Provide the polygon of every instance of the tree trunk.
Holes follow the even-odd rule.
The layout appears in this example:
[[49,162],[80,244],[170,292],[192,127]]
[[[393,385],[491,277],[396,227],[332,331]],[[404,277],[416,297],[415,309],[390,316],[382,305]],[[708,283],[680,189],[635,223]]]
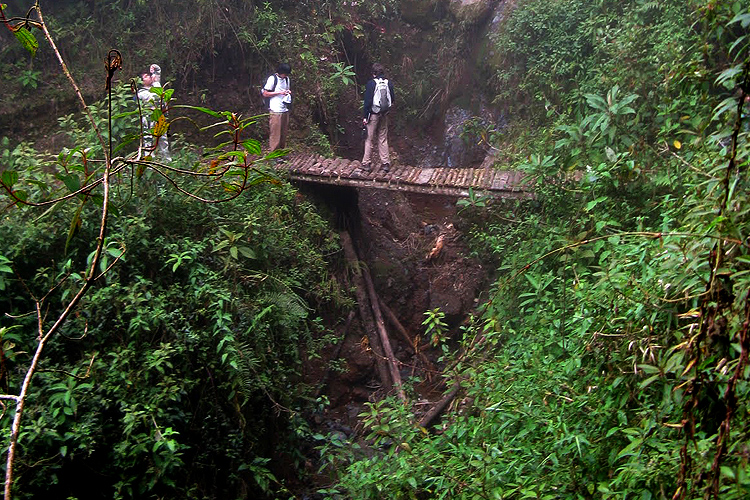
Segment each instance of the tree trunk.
[[406,397],[404,391],[398,367],[398,362],[394,355],[383,319],[379,304],[379,300],[377,295],[369,272],[367,268],[363,268],[363,275],[367,286],[367,290],[370,296],[370,301],[376,324],[384,352],[388,359],[388,366],[394,385],[397,389],[399,397],[402,401],[406,401]]
[[434,367],[421,350],[419,345],[412,339],[405,328],[391,309],[381,300],[379,302],[380,306],[386,317],[391,323],[394,328],[398,331],[408,345],[409,351],[415,354],[423,362],[426,377],[428,381],[431,380],[432,372],[434,371]]
[[429,410],[422,418],[419,423],[419,427],[427,427],[444,409],[456,396],[460,388],[460,384],[456,382],[450,391]]
[[352,271],[358,308],[363,327],[367,334],[370,347],[374,353],[378,374],[382,384],[389,390],[393,387],[393,382],[390,378],[383,351],[379,337],[375,332],[373,317],[368,306],[368,300],[366,288],[360,267],[360,263],[348,232],[342,231],[340,234],[342,246],[348,263]]

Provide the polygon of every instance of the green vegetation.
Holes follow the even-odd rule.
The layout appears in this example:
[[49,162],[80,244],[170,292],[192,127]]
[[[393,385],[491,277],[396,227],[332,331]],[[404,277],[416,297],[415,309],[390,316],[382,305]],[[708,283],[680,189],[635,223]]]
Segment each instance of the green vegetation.
[[[338,244],[311,205],[299,202],[289,186],[261,186],[249,190],[234,202],[214,206],[188,200],[155,177],[145,175],[133,185],[123,176],[112,205],[118,210],[111,223],[100,271],[120,260],[94,284],[46,352],[30,393],[20,439],[18,498],[72,494],[93,488],[113,498],[203,498],[205,490],[221,497],[237,498],[244,489],[274,491],[281,485],[266,466],[270,458],[300,462],[294,436],[307,428],[299,418],[301,396],[308,392],[300,382],[300,348],[314,353],[328,333],[313,313],[341,301],[336,284],[329,279],[323,254],[330,254]],[[2,310],[18,319],[3,318],[2,332],[6,387],[19,387],[22,371],[35,347],[34,297],[44,297],[46,315],[53,318],[58,308],[67,304],[80,285],[92,238],[91,211],[84,208],[81,227],[64,252],[65,231],[77,208],[73,206],[45,214],[43,209],[18,211],[0,227],[7,292],[2,299]],[[3,421],[6,440],[8,419]]]
[[[271,492],[282,487],[266,465],[271,457],[299,465],[296,436],[305,434],[306,425],[299,415],[307,388],[300,383],[300,353],[303,348],[311,356],[332,339],[315,313],[336,307],[346,300],[328,273],[327,255],[335,254],[339,242],[310,204],[300,201],[289,185],[264,183],[247,189],[232,202],[209,204],[185,197],[151,168],[139,173],[140,166],[113,179],[110,220],[101,260],[94,273],[102,273],[46,349],[28,397],[20,439],[17,498],[74,494],[93,488],[113,498],[204,498],[204,492],[235,499],[245,490]],[[0,302],[2,310],[3,390],[19,387],[37,340],[35,333],[37,320],[43,329],[68,305],[87,278],[97,232],[97,194],[86,204],[86,193],[54,206],[6,211],[0,230],[0,274],[5,292]],[[51,165],[31,150],[20,146],[10,153],[19,169],[15,189],[24,181],[30,201],[57,196],[78,180],[81,165]],[[190,181],[179,188],[205,192],[210,185]],[[2,431],[7,441],[12,408],[8,406]],[[174,168],[193,168],[187,156]],[[43,309],[37,318],[35,302]],[[89,175],[101,175],[98,167]]]
[[[130,87],[109,88],[106,100],[85,106],[85,114],[61,117],[59,131],[71,145],[56,156],[38,153],[26,143],[13,146],[7,138],[1,140],[3,218],[0,227],[0,318],[2,434],[7,447],[5,498],[75,498],[95,495],[114,498],[239,498],[247,494],[271,496],[288,490],[284,484],[301,473],[305,457],[298,451],[311,432],[301,413],[318,409],[301,377],[301,352],[313,358],[334,339],[319,314],[335,311],[349,301],[329,273],[339,240],[319,214],[267,166],[278,153],[262,156],[259,142],[247,136],[257,118],[175,104],[174,89],[156,89],[160,103],[152,110],[136,109]],[[185,118],[180,113],[200,113],[213,121],[206,127],[221,144],[203,151],[185,144],[168,164],[144,147],[138,132],[141,113],[151,115],[154,137],[162,137],[171,122]],[[119,53],[112,51],[106,63],[110,76],[122,68]],[[45,27],[40,16],[35,28]]]
[[[299,139],[324,154],[330,154],[340,137],[345,117],[340,113],[360,108],[359,97],[354,84],[355,64],[361,78],[369,73],[371,48],[380,46],[378,41],[386,38],[384,26],[398,18],[398,2],[390,0],[380,2],[292,1],[277,2],[232,0],[222,2],[173,0],[154,2],[139,0],[59,0],[55,2],[40,2],[43,13],[62,55],[86,96],[97,99],[101,88],[100,67],[110,48],[117,48],[123,55],[123,73],[126,81],[154,62],[159,63],[174,88],[180,89],[182,101],[194,104],[210,104],[222,98],[222,88],[212,95],[205,88],[229,85],[243,87],[243,103],[232,111],[252,114],[264,112],[258,90],[279,62],[289,62],[293,69],[293,83],[298,111],[295,115],[305,133]],[[5,100],[3,111],[20,117],[23,105],[44,110],[46,99],[69,102],[67,79],[59,72],[57,58],[49,46],[42,44],[31,58],[26,43],[8,43],[0,46],[0,59],[9,64],[0,76]],[[33,1],[13,0],[6,12],[7,18],[22,19]],[[27,99],[32,93],[46,98],[30,104]],[[255,130],[256,138],[262,136],[264,123]],[[18,32],[29,33],[25,27]],[[8,34],[4,28],[0,37]]]
[[521,203],[493,203],[489,210],[469,200],[462,204],[478,257],[498,263],[498,279],[490,297],[472,323],[462,327],[460,347],[447,357],[446,387],[460,382],[458,397],[440,425],[426,430],[417,425],[419,418],[396,400],[374,404],[362,416],[368,427],[367,451],[354,444],[344,447],[334,441],[325,448],[339,482],[325,491],[332,498],[558,499],[745,498],[750,494],[750,469],[747,444],[750,433],[750,300],[750,265],[748,175],[750,152],[746,96],[750,93],[750,9],[742,2],[553,1],[519,0],[494,38],[498,82],[496,102],[513,111],[513,130],[491,139],[512,164],[537,180],[537,199]]
[[[201,155],[186,143],[172,165],[163,165],[136,146],[138,117],[127,88],[112,88],[109,100],[87,107],[88,115],[62,117],[60,127],[74,145],[52,159],[26,144],[0,140],[4,212],[0,232],[0,387],[3,393],[2,435],[13,444],[12,417],[21,398],[26,404],[17,437],[15,491],[17,497],[88,497],[92,490],[116,498],[292,498],[295,482],[305,474],[311,443],[316,441],[327,483],[318,493],[330,499],[744,499],[750,494],[750,220],[748,216],[750,12],[745,2],[726,0],[519,0],[511,3],[476,72],[467,67],[472,29],[447,15],[447,2],[226,2],[192,2],[189,22],[179,16],[185,2],[92,2],[93,16],[79,20],[76,1],[62,1],[51,20],[69,57],[101,62],[108,48],[92,29],[111,34],[143,61],[168,60],[187,82],[196,81],[205,55],[247,53],[234,75],[249,75],[252,86],[279,60],[289,60],[315,125],[306,137],[318,150],[330,152],[338,134],[340,101],[350,99],[365,49],[404,76],[404,115],[411,124],[428,122],[459,92],[465,73],[494,86],[494,102],[513,118],[507,131],[475,118],[463,133],[502,151],[507,165],[525,170],[538,186],[534,201],[499,202],[472,195],[460,205],[476,256],[495,265],[498,277],[484,304],[454,332],[439,309],[424,312],[424,338],[441,349],[446,383],[457,395],[438,423],[421,427],[418,409],[391,398],[370,404],[361,416],[366,430],[357,442],[314,433],[301,415],[321,409],[300,379],[301,351],[313,357],[332,337],[321,317],[337,317],[347,299],[329,272],[339,243],[317,211],[266,168],[255,134],[255,117],[180,105],[171,91],[164,91],[153,121],[175,120],[182,110],[208,118],[221,145]],[[32,26],[17,33],[20,44],[0,49],[0,57],[16,60],[2,76],[9,99],[50,90],[61,82],[34,66],[52,58],[46,47],[35,47]],[[406,54],[419,38],[435,56],[417,63]],[[135,25],[164,43],[147,50]],[[403,16],[411,15],[410,28],[384,36]],[[16,396],[28,372],[35,375],[23,398]],[[73,66],[76,77],[91,69]],[[38,52],[35,61],[17,55]]]

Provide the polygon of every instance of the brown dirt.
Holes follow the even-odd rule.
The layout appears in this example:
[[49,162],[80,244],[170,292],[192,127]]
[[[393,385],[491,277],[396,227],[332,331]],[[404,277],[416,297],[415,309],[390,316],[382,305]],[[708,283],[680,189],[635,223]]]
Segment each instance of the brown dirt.
[[[452,197],[412,194],[379,190],[360,190],[358,204],[361,227],[353,235],[360,259],[370,270],[378,295],[397,316],[412,339],[416,339],[424,356],[415,354],[412,348],[386,320],[386,324],[396,357],[400,363],[401,375],[408,385],[410,380],[415,384],[411,396],[425,403],[439,399],[443,389],[437,359],[440,355],[438,348],[431,347],[422,327],[425,311],[438,308],[445,313],[451,336],[456,336],[461,323],[475,306],[475,300],[487,282],[486,272],[479,263],[469,257],[462,236],[454,225],[456,199]],[[329,374],[324,392],[332,403],[324,419],[329,427],[347,432],[358,427],[357,417],[365,402],[380,399],[385,395],[378,380],[373,354],[367,343],[367,337],[357,317],[350,326],[338,357],[344,371]],[[319,370],[313,370],[307,375],[320,377]],[[332,354],[339,348],[331,348]]]

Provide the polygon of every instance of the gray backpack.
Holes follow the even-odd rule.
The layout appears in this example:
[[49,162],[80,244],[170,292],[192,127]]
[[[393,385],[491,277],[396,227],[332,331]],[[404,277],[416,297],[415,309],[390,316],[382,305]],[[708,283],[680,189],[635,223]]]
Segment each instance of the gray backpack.
[[378,114],[388,112],[392,104],[392,98],[390,92],[388,80],[384,78],[374,78],[375,84],[376,84],[373,99],[372,108],[372,112]]

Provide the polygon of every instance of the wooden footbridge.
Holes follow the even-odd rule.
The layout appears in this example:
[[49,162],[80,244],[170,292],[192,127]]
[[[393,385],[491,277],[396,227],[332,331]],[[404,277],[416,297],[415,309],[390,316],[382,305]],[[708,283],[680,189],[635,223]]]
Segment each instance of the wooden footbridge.
[[470,187],[476,195],[487,195],[505,198],[528,198],[532,196],[531,187],[522,172],[496,170],[491,167],[483,168],[462,168],[420,167],[393,165],[388,173],[380,166],[373,165],[371,173],[363,170],[359,161],[337,158],[327,158],[317,155],[293,153],[286,157],[286,162],[279,165],[277,170],[287,173],[291,180],[337,185],[402,191],[457,196],[461,197],[468,196]]

